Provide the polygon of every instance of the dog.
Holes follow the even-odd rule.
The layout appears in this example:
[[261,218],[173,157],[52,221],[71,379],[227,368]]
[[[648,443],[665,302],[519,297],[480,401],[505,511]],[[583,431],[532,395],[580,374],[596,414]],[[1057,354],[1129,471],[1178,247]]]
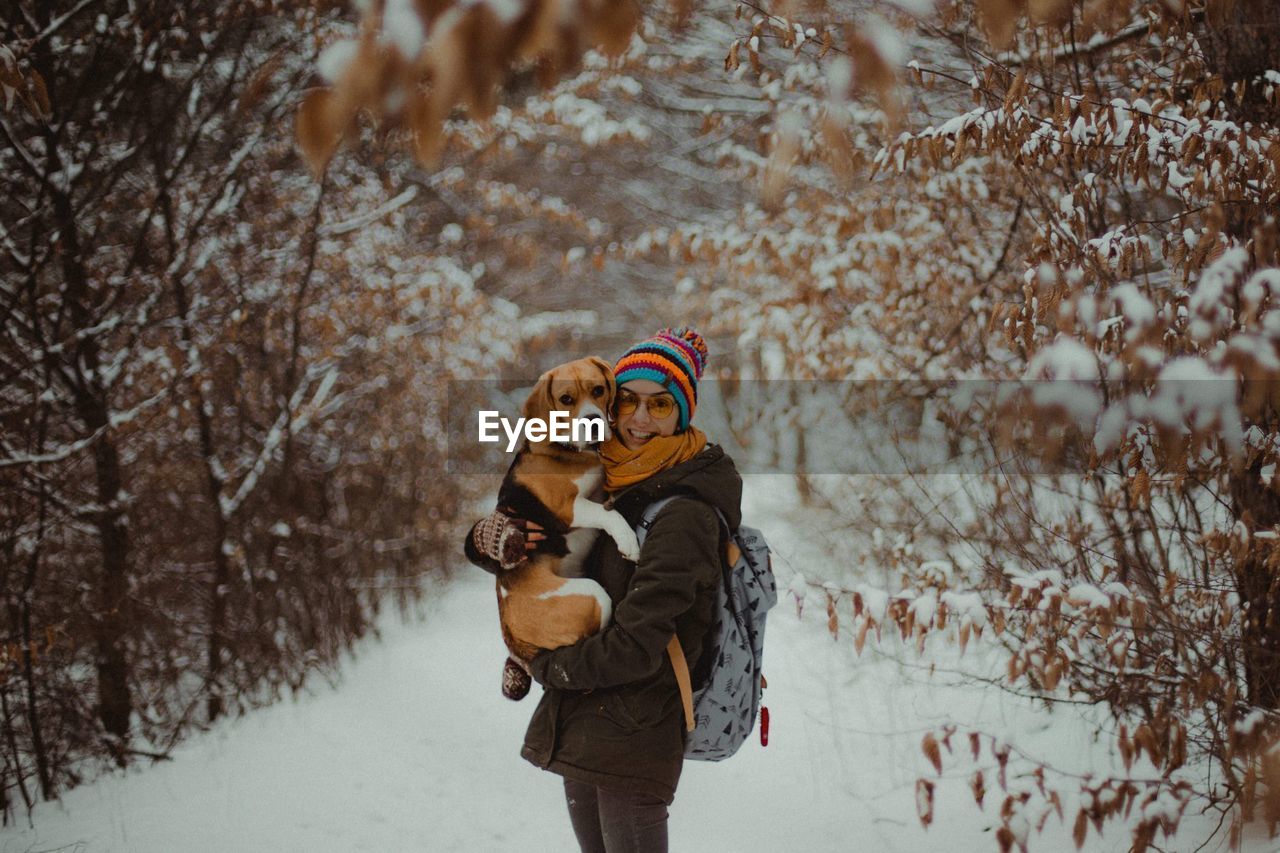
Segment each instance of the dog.
[[[623,516],[602,506],[604,471],[594,444],[525,440],[503,479],[498,498],[498,508],[506,514],[542,525],[545,537],[519,568],[497,574],[496,588],[502,635],[510,654],[504,670],[503,691],[508,698],[521,699],[530,689],[527,663],[539,651],[569,645],[604,628],[612,616],[612,603],[602,586],[583,576],[583,563],[601,530],[611,535],[624,558],[637,561],[640,548],[635,534]],[[612,369],[603,359],[588,357],[555,367],[541,376],[523,406],[523,417],[550,420],[551,411],[566,411],[572,419],[599,419],[605,439],[610,436],[608,418],[617,391]]]

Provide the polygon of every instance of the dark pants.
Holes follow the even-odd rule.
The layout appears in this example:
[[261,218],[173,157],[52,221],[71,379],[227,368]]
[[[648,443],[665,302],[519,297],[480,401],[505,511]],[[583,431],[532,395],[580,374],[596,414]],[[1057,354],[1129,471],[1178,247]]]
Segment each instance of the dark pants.
[[645,794],[604,789],[565,778],[564,785],[572,825],[582,853],[664,853],[668,850],[667,805],[659,798]]

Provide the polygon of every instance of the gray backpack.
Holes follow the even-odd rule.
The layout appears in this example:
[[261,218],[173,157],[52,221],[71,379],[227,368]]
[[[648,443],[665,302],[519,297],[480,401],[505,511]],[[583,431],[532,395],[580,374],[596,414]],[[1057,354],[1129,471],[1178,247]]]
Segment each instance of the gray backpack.
[[[708,636],[708,644],[701,654],[713,656],[710,670],[702,683],[692,686],[693,722],[686,740],[685,758],[716,761],[731,757],[751,734],[759,711],[764,684],[761,669],[766,614],[777,602],[777,586],[772,570],[769,547],[760,531],[744,525],[733,531],[717,508],[727,553],[722,555],[723,582],[718,589],[717,623]],[[641,545],[660,510],[680,495],[657,500],[645,510],[635,529]],[[768,712],[762,720],[762,741]]]

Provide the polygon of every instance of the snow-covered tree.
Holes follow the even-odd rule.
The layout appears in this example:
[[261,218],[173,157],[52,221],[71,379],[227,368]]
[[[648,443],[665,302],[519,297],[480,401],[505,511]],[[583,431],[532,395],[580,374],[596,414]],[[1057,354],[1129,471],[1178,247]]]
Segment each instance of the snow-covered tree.
[[[737,33],[724,43],[724,67],[697,73],[754,85],[763,112],[748,115],[705,100],[704,127],[725,177],[758,187],[757,199],[616,241],[607,256],[625,263],[665,253],[691,273],[682,303],[737,339],[743,356],[729,368],[734,378],[878,381],[839,389],[841,406],[867,406],[878,398],[942,427],[947,446],[992,462],[991,473],[968,479],[953,500],[901,481],[869,502],[841,501],[904,531],[894,545],[867,544],[908,582],[901,594],[827,587],[835,627],[839,598],[853,599],[856,638],[890,620],[908,637],[948,629],[961,645],[988,624],[1008,650],[1007,686],[1053,700],[1103,703],[1124,774],[1046,786],[1043,766],[1033,790],[1007,790],[997,840],[1003,848],[1028,845],[1028,830],[1054,810],[1072,822],[1079,842],[1108,819],[1128,820],[1138,849],[1175,828],[1188,807],[1228,811],[1234,840],[1259,807],[1273,829],[1280,820],[1278,678],[1280,605],[1274,570],[1280,509],[1274,488],[1277,423],[1271,389],[1280,369],[1272,308],[1277,280],[1277,35],[1264,2],[984,2],[739,4]],[[420,97],[461,101],[425,65],[457,56],[424,47],[454,31],[428,16],[414,48]],[[751,414],[799,437],[802,463],[822,428],[805,431],[800,393]],[[518,50],[506,52],[482,88],[491,97],[534,59]],[[675,15],[685,22],[727,11],[680,4]],[[570,29],[590,22],[593,11],[568,6]],[[992,736],[987,749],[1003,769],[1008,747]],[[383,10],[373,5],[366,34],[377,31]],[[483,98],[468,105],[472,115],[488,114]],[[940,556],[965,571],[937,571]],[[1075,786],[1065,816],[1063,786]]]
[[[906,590],[831,592],[832,619],[852,599],[856,638],[890,620],[908,637],[942,631],[959,640],[994,624],[1009,649],[1007,687],[1057,701],[1103,702],[1114,714],[1108,729],[1127,772],[1075,782],[1008,789],[998,839],[1003,848],[1028,844],[1027,827],[1063,805],[1058,791],[1074,785],[1076,839],[1110,818],[1128,820],[1141,850],[1191,808],[1227,811],[1233,839],[1255,815],[1280,823],[1278,676],[1275,471],[1277,328],[1272,309],[1277,277],[1277,43],[1261,3],[942,3],[937,10],[886,6],[879,17],[833,3],[790,12],[753,6],[729,54],[779,107],[764,150],[726,150],[736,168],[762,186],[762,202],[714,228],[703,224],[662,235],[728,284],[704,297],[747,347],[759,348],[764,377],[917,379],[916,387],[863,384],[846,389],[850,401],[914,392],[953,447],[980,454],[993,471],[941,493],[915,477],[899,478],[874,500],[859,503],[845,487],[834,505],[862,507],[854,519],[906,537],[865,548],[904,573]],[[1008,749],[994,736],[986,742],[1003,768]],[[939,557],[964,572],[936,572]],[[845,103],[850,90],[872,97]]]
[[260,702],[331,668],[387,601],[415,601],[421,576],[443,569],[455,539],[451,522],[470,493],[467,480],[443,481],[446,385],[517,349],[512,312],[479,292],[472,268],[425,239],[410,202],[425,188],[401,163],[336,170],[318,185],[294,145],[290,118],[314,69],[313,37],[343,26],[333,12],[260,4],[23,3],[6,10],[0,23],[0,375],[0,477],[4,483],[0,527],[2,771],[4,816],[83,778],[101,757],[121,766],[137,755],[163,755],[192,726]]

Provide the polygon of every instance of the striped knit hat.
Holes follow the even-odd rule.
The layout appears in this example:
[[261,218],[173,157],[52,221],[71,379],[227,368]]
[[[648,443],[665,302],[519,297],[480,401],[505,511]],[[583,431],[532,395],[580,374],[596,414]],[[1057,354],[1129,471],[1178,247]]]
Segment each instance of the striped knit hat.
[[629,381],[641,379],[654,381],[664,386],[675,398],[678,410],[678,432],[688,427],[697,405],[697,383],[704,370],[708,355],[706,343],[700,334],[686,326],[675,329],[665,328],[652,337],[629,348],[616,363],[614,371],[618,387]]

